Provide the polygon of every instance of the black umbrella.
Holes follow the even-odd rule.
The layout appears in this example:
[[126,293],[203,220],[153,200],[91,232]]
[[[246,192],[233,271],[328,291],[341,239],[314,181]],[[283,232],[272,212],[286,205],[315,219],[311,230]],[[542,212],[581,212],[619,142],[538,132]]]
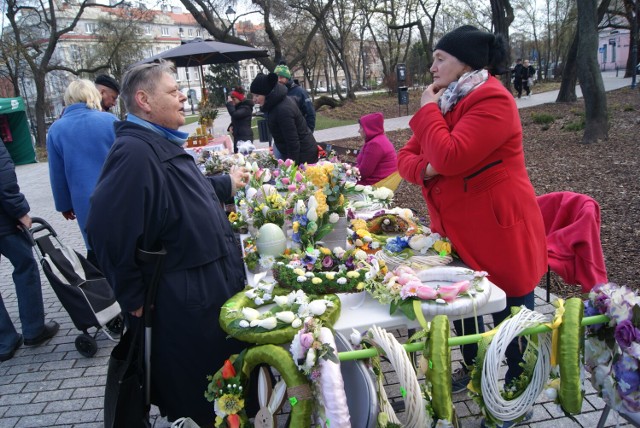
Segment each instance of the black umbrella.
[[200,66],[209,64],[232,63],[247,59],[263,57],[268,57],[268,51],[246,46],[215,41],[205,41],[200,39],[196,39],[150,57],[137,63],[149,63],[161,59],[170,60],[174,62],[177,67],[183,67]]
[[226,63],[236,63],[241,60],[263,57],[268,57],[268,51],[246,46],[215,41],[207,41],[200,39],[195,39],[192,41],[184,42],[179,46],[165,51],[138,62],[134,65],[151,63],[160,59],[170,60],[178,67],[189,67],[198,66],[200,70],[201,81],[203,86],[203,94],[205,93],[204,84],[204,80],[203,65]]

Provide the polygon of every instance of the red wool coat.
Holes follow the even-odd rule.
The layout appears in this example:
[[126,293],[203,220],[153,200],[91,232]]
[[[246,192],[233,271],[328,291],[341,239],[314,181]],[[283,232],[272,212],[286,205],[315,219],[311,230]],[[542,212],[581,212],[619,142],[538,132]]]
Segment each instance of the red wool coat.
[[[463,261],[473,269],[488,271],[490,280],[504,290],[509,297],[519,297],[531,292],[547,269],[547,254],[544,224],[533,187],[529,180],[524,161],[521,123],[513,97],[496,78],[490,76],[488,81],[467,95],[444,117],[436,104],[430,103],[421,108],[409,122],[414,135],[398,153],[399,174],[408,181],[420,185],[428,208],[432,230],[448,237]],[[425,168],[429,162],[441,174],[423,182]]]

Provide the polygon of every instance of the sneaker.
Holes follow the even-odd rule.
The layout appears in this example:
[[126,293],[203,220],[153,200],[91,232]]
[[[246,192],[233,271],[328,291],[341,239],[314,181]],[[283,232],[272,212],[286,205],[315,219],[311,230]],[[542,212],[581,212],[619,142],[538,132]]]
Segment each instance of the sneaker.
[[452,393],[457,393],[465,391],[467,388],[467,386],[471,380],[470,371],[463,367],[456,369],[452,374]]
[[[533,415],[533,409],[532,409],[527,412],[522,420],[518,422],[512,421],[505,421],[500,425],[496,425],[496,428],[508,428],[513,427],[519,424],[524,423],[532,419]],[[481,428],[486,428],[485,419],[483,418],[481,422]]]
[[42,344],[46,341],[52,337],[58,332],[59,328],[59,324],[55,321],[52,321],[45,323],[43,331],[36,337],[31,339],[24,339],[24,346],[37,346]]

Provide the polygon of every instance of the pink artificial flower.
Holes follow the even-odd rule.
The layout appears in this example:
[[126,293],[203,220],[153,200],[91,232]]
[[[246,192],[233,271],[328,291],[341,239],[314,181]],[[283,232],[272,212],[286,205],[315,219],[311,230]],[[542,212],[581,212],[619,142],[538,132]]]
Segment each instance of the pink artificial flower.
[[291,184],[287,186],[288,191],[291,192],[295,192],[296,190],[296,186],[295,184]]
[[310,333],[305,333],[300,336],[300,342],[301,346],[305,349],[309,349],[313,345],[314,339],[312,334]]
[[293,163],[294,163],[292,159],[286,159],[286,161],[284,163],[285,167],[289,167],[293,165]]
[[399,265],[395,270],[396,275],[399,275],[403,273],[414,275],[415,273],[415,271],[411,268],[407,266],[403,265]]
[[275,170],[272,171],[272,175],[275,177],[278,177],[280,174],[280,170],[275,169]]
[[285,162],[281,159],[279,159],[277,160],[278,166],[282,166],[284,163]]
[[403,286],[400,291],[400,295],[403,300],[408,298],[411,297],[415,297],[417,294],[417,288],[421,286],[423,284],[419,281],[417,281],[413,280],[415,281],[410,281],[408,282],[404,285]]
[[263,175],[264,171],[263,169],[259,169],[259,170],[255,172],[255,177],[258,181],[262,175]]
[[438,293],[434,288],[427,286],[423,285],[419,287],[418,287],[416,291],[416,294],[419,299],[424,300],[434,300],[438,297]]
[[282,179],[282,183],[285,185],[289,185],[290,183],[290,179],[287,177],[283,177]]
[[404,286],[406,284],[415,278],[414,276],[406,273],[400,273],[397,280],[398,283]]
[[302,181],[304,177],[303,176],[300,172],[296,172],[295,179],[297,182],[301,182]]
[[471,287],[471,282],[468,280],[462,280],[464,281],[460,281],[453,284],[453,286],[457,286],[461,288],[460,289],[458,293],[461,294],[466,293]]
[[438,291],[439,297],[446,301],[448,303],[452,303],[457,297],[460,291],[460,286],[455,284],[446,286],[439,286]]
[[306,189],[306,187],[303,183],[299,188],[299,191],[302,192]]

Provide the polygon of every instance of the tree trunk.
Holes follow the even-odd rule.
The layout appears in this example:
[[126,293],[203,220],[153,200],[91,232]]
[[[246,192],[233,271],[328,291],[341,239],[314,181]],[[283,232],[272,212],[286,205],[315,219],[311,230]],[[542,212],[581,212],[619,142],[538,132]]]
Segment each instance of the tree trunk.
[[34,74],[34,82],[36,89],[36,101],[35,105],[36,127],[36,146],[42,148],[46,147],[46,122],[45,118],[46,114],[45,85],[46,74],[40,70]]
[[[580,31],[576,30],[572,43],[566,56],[565,65],[562,75],[561,85],[556,102],[575,102],[577,99],[575,88],[578,78],[576,61],[577,61],[579,37]],[[602,0],[597,9],[597,17],[596,24],[591,31],[596,32],[596,48],[598,43],[597,30],[597,24],[602,21],[611,1],[612,0]],[[597,61],[597,52],[596,54],[596,63]],[[597,74],[601,74],[599,70]]]
[[[490,1],[492,12],[492,22],[495,33],[503,35],[503,36],[508,47],[510,43],[509,28],[514,19],[514,12],[509,0],[492,0]],[[511,59],[509,53],[506,63],[506,72],[502,77],[503,84],[511,91],[511,77],[510,69]]]
[[562,74],[561,85],[556,102],[575,102],[577,99],[575,88],[577,83],[577,73],[576,60],[578,50],[579,32],[576,31],[572,42],[566,57],[566,60],[564,70]]
[[580,36],[578,41],[577,58],[577,64],[579,80],[585,103],[585,129],[581,143],[588,144],[608,139],[608,125],[606,96],[597,58],[598,36],[597,30],[598,17],[596,0],[583,0],[578,3],[578,32]]

